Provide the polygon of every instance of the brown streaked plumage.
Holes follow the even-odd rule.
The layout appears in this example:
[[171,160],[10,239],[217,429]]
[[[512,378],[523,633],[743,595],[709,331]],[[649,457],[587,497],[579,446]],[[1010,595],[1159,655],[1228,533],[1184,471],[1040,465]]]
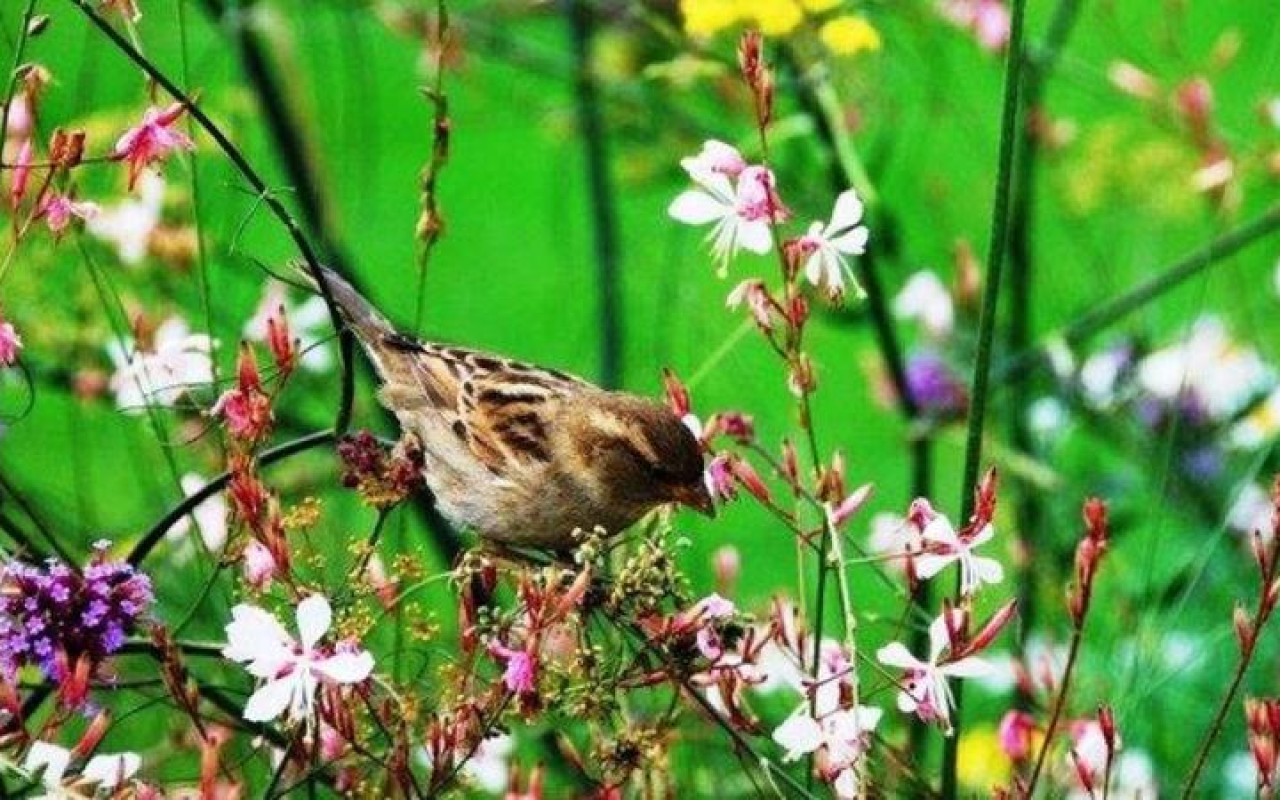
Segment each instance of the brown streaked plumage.
[[442,514],[454,524],[471,528],[483,538],[504,544],[563,550],[574,545],[573,532],[601,526],[611,533],[619,532],[659,505],[678,501],[710,514],[713,507],[703,480],[703,456],[695,437],[665,405],[642,397],[603,390],[575,376],[473,350],[416,340],[401,334],[360,294],[336,273],[325,270],[328,287],[383,382],[379,401],[396,415],[403,429],[419,438],[425,455],[424,477]]

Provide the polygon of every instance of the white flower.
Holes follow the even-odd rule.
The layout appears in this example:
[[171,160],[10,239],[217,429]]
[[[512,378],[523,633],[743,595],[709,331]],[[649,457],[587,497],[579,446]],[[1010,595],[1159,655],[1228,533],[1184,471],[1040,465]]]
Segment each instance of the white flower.
[[960,592],[964,595],[971,595],[982,585],[999,583],[1003,578],[1003,567],[995,559],[973,555],[973,550],[994,537],[993,527],[988,523],[969,539],[961,539],[947,518],[940,514],[933,517],[925,526],[922,532],[922,538],[926,544],[941,545],[945,552],[926,552],[915,557],[916,574],[923,579],[929,579],[954,562],[959,562],[961,574]]
[[883,715],[882,709],[860,705],[852,709],[835,709],[816,719],[812,717],[807,704],[798,709],[773,732],[773,740],[786,750],[783,761],[790,762],[824,748],[826,757],[823,763],[823,777],[833,784],[838,798],[852,798],[857,796],[859,763],[869,746],[869,738]]
[[[83,790],[72,790],[62,786],[71,758],[71,752],[66,748],[42,741],[36,741],[31,745],[23,764],[23,769],[30,773],[40,772],[40,780],[46,792],[31,800],[70,800],[87,796]],[[95,756],[87,762],[78,777],[78,781],[95,784],[99,789],[110,790],[133,776],[140,768],[141,760],[137,753],[125,753]]]
[[849,268],[844,259],[844,255],[862,255],[865,251],[869,236],[866,226],[858,224],[862,218],[863,206],[854,189],[848,189],[837,197],[830,220],[825,226],[820,222],[812,223],[807,233],[800,239],[801,245],[809,255],[804,265],[805,276],[814,286],[825,289],[834,300],[843,296],[845,275],[848,274],[857,294],[861,297],[862,291],[849,272]]
[[482,789],[491,794],[502,794],[509,786],[509,757],[514,748],[514,740],[509,734],[500,734],[483,740],[476,748],[470,759],[465,762],[461,769],[462,773],[468,776]]
[[165,181],[157,172],[146,172],[139,179],[139,197],[127,197],[116,204],[105,208],[87,220],[86,229],[91,235],[114,246],[121,262],[127,265],[137,265],[146,256],[151,235],[160,221],[165,191]]
[[[227,523],[227,509],[224,497],[221,493],[215,492],[195,507],[190,515],[181,519],[169,529],[165,537],[172,541],[183,541],[190,531],[192,518],[207,549],[212,553],[220,552],[228,536]],[[207,485],[207,479],[193,473],[182,475],[180,482],[182,490],[188,498],[194,495]]]
[[1035,435],[1044,440],[1051,440],[1061,433],[1070,420],[1070,415],[1065,405],[1057,397],[1045,396],[1033,402],[1027,412],[1027,418],[1028,426]]
[[1195,323],[1186,341],[1152,353],[1139,364],[1137,376],[1140,385],[1149,393],[1157,398],[1168,401],[1176,400],[1185,390],[1201,402],[1210,417],[1218,421],[1230,417],[1257,393],[1267,389],[1275,377],[1255,350],[1232,341],[1220,322],[1212,317],[1203,317]]
[[331,626],[332,612],[328,600],[321,595],[312,595],[299,603],[295,615],[301,643],[295,642],[273,615],[258,607],[241,604],[232,609],[233,621],[226,626],[227,643],[221,654],[231,660],[245,663],[247,671],[265,682],[249,699],[244,710],[245,720],[260,722],[272,720],[287,711],[291,720],[309,719],[314,705],[316,689],[322,680],[337,684],[357,684],[368,678],[374,667],[373,656],[366,651],[324,654],[315,647]]
[[669,215],[678,221],[692,225],[714,224],[711,234],[712,250],[721,275],[726,273],[728,263],[740,248],[759,254],[767,253],[772,247],[771,224],[786,215],[776,196],[773,173],[761,166],[747,166],[737,175],[736,186],[724,171],[706,168],[700,158],[687,159],[683,166],[700,188],[687,190],[678,195],[668,208]]
[[1268,540],[1272,530],[1272,518],[1274,507],[1271,497],[1265,489],[1256,483],[1249,483],[1240,490],[1227,515],[1226,526],[1250,537],[1255,531],[1262,533],[1264,540]]
[[134,343],[124,345],[113,341],[108,347],[108,353],[117,368],[110,381],[110,388],[115,392],[117,406],[128,413],[141,413],[149,403],[170,407],[192,387],[209,384],[214,380],[211,353],[215,343],[207,334],[191,334],[185,320],[172,316],[155,330],[153,350],[130,353]]
[[268,319],[278,313],[283,306],[292,332],[300,341],[299,365],[310,372],[325,372],[333,366],[334,360],[332,349],[321,342],[324,333],[329,330],[331,319],[323,298],[314,295],[296,305],[288,304],[287,285],[277,280],[268,280],[264,287],[263,295],[252,317],[247,321],[243,330],[244,337],[251,341],[265,342],[268,335]]
[[1117,399],[1117,390],[1121,376],[1131,363],[1132,357],[1131,349],[1125,345],[1117,345],[1089,356],[1080,369],[1079,382],[1085,398],[1089,405],[1104,410],[1113,406]]
[[921,550],[920,532],[919,527],[903,516],[889,512],[879,512],[871,518],[868,551],[885,559],[884,564],[887,570],[897,573],[905,573],[909,556]]
[[938,617],[929,627],[930,653],[927,661],[918,660],[901,642],[893,642],[877,651],[877,660],[886,665],[903,669],[906,673],[901,682],[896,704],[901,712],[918,715],[923,722],[938,721],[947,735],[951,734],[950,710],[954,703],[947,679],[951,677],[964,678],[982,677],[992,672],[992,667],[983,659],[973,656],[939,664],[940,655],[950,644],[944,615]]
[[923,270],[912,274],[894,300],[894,313],[900,318],[918,321],[931,336],[940,339],[946,338],[952,331],[954,324],[954,309],[951,294],[933,271]]

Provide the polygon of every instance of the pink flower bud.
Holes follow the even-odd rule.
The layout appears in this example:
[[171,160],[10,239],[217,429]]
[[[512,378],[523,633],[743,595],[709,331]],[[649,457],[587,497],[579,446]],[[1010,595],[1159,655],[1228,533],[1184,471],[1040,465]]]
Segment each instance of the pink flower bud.
[[850,518],[860,510],[870,498],[873,492],[873,485],[868,483],[860,487],[846,497],[831,511],[831,524],[838,529]]
[[724,545],[716,550],[713,556],[713,564],[718,592],[722,594],[731,594],[740,573],[740,555],[738,549],[732,545]]
[[1247,653],[1251,652],[1254,642],[1255,632],[1253,624],[1246,609],[1240,605],[1236,605],[1233,616],[1233,625],[1237,640],[1242,652]]
[[663,380],[667,403],[671,411],[678,417],[682,418],[690,414],[691,408],[690,397],[686,388],[671,369],[663,369]]
[[242,573],[245,581],[256,591],[265,591],[270,585],[277,572],[277,564],[270,550],[260,542],[252,539],[244,549],[242,564]]
[[1032,736],[1036,729],[1035,719],[1027,712],[1014,710],[1005,713],[1000,722],[998,732],[998,738],[1001,749],[1012,761],[1020,761],[1025,759],[1031,754],[1032,742]]
[[730,466],[734,476],[743,487],[760,501],[768,503],[771,499],[771,493],[759,475],[749,462],[739,459],[733,459]]
[[1147,100],[1153,99],[1159,91],[1159,85],[1150,75],[1129,62],[1123,61],[1114,61],[1108,67],[1108,78],[1112,85],[1122,92],[1138,99]]
[[10,199],[12,208],[16,209],[25,195],[28,187],[32,160],[32,143],[30,138],[26,138],[21,143],[15,160],[10,192]]

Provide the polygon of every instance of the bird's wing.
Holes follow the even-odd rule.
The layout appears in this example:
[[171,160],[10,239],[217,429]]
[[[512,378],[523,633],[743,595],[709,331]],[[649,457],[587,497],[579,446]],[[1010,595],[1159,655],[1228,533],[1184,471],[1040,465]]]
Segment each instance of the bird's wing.
[[502,477],[512,471],[551,461],[548,431],[562,402],[568,396],[598,389],[587,382],[568,374],[472,350],[418,341],[400,335],[384,337],[384,346],[407,356],[390,373],[382,392],[384,404],[396,410],[433,408],[453,435],[464,442],[473,454],[492,474]]

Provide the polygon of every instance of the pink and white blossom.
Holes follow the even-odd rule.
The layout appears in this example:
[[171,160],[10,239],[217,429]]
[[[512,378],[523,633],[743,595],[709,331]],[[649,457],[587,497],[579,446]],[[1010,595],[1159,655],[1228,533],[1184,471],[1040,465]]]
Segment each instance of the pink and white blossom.
[[292,721],[309,720],[314,710],[317,691],[321,684],[350,685],[361,683],[372,674],[374,663],[372,655],[364,650],[337,650],[317,647],[332,625],[332,611],[328,600],[320,595],[313,595],[299,602],[296,611],[296,622],[300,638],[296,641],[272,614],[256,606],[241,604],[232,609],[233,619],[226,627],[227,643],[221,652],[224,657],[244,664],[249,673],[264,682],[248,700],[243,713],[246,721],[267,722],[284,714]]
[[773,740],[785,749],[784,761],[792,761],[821,750],[820,771],[823,779],[833,784],[838,798],[853,798],[858,796],[860,762],[868,749],[871,735],[883,715],[880,708],[864,706],[830,711],[816,719],[810,715],[809,707],[805,704],[773,731]]
[[108,353],[116,368],[109,385],[116,396],[117,407],[129,413],[143,413],[147,404],[171,406],[191,389],[213,383],[213,370],[211,353],[215,343],[208,335],[191,333],[186,322],[178,317],[170,317],[155,330],[151,350],[132,352],[133,342],[112,342],[108,347]]
[[269,279],[264,286],[262,297],[252,316],[246,323],[243,330],[244,337],[250,341],[267,342],[269,335],[269,320],[283,308],[291,330],[295,332],[300,341],[300,355],[298,361],[304,369],[313,372],[325,372],[334,365],[334,356],[331,348],[323,344],[324,335],[332,322],[322,297],[312,296],[296,304],[289,302],[287,287],[283,282]]
[[709,237],[720,276],[726,274],[728,263],[741,248],[762,255],[773,247],[772,226],[786,218],[788,213],[778,197],[772,172],[763,166],[746,166],[732,179],[726,171],[708,166],[708,160],[701,156],[686,160],[684,167],[698,187],[679,194],[668,208],[669,215],[678,221],[692,225],[714,225]]
[[174,128],[175,124],[185,109],[180,103],[175,103],[166,108],[152,107],[147,109],[141,122],[128,130],[117,140],[112,157],[129,163],[129,189],[132,191],[143,169],[148,166],[164,160],[175,150],[194,150],[194,142],[183,132]]
[[278,566],[274,557],[267,546],[256,540],[252,540],[245,547],[242,557],[242,572],[245,582],[256,591],[264,591],[269,588],[278,571]]
[[974,555],[974,549],[994,538],[994,528],[989,522],[970,537],[961,537],[946,517],[937,514],[923,526],[921,537],[926,550],[914,558],[916,574],[922,579],[929,579],[935,576],[952,563],[959,563],[961,575],[960,592],[969,597],[984,584],[995,584],[1003,580],[1003,567],[996,559]]
[[681,167],[700,184],[707,175],[720,174],[732,179],[737,178],[748,166],[747,162],[736,148],[717,140],[706,140],[697,156],[682,158]]
[[904,675],[899,684],[900,690],[896,702],[900,711],[918,716],[923,722],[939,724],[948,736],[951,731],[950,711],[955,703],[948,683],[948,678],[975,678],[989,674],[993,669],[986,661],[976,656],[970,656],[956,660],[942,661],[943,652],[949,648],[950,642],[945,614],[931,622],[929,630],[930,651],[927,660],[917,659],[901,642],[893,642],[877,651],[877,660],[886,665],[904,670]]
[[848,189],[837,197],[830,220],[826,223],[816,221],[812,223],[807,233],[798,240],[801,253],[805,255],[803,269],[805,277],[816,287],[823,289],[834,301],[842,298],[845,292],[846,277],[853,286],[856,294],[861,297],[862,291],[845,260],[845,256],[864,254],[870,233],[865,225],[860,225],[863,213],[863,205],[854,189]]
[[36,211],[35,218],[43,218],[50,231],[56,235],[61,234],[71,223],[74,218],[85,220],[90,219],[100,212],[100,207],[95,203],[88,201],[76,201],[64,194],[50,192],[45,195]]
[[19,352],[23,347],[23,342],[12,323],[0,317],[0,366],[10,366],[16,362]]

